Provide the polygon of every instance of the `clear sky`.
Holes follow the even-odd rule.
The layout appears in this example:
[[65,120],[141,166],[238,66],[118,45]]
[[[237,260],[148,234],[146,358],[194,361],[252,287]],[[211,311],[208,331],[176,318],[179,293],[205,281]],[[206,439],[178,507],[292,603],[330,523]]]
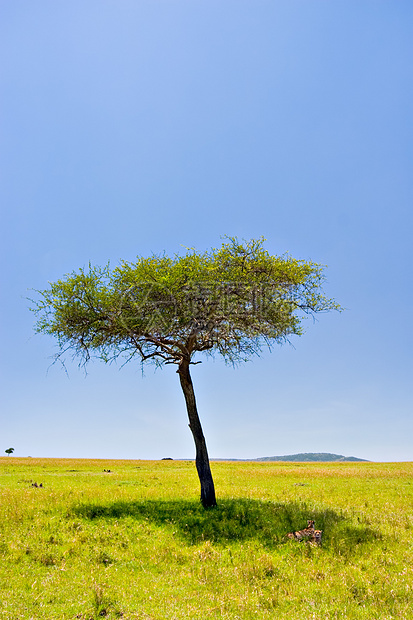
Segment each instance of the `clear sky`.
[[176,254],[186,245],[201,250],[219,246],[223,234],[247,239],[265,236],[268,251],[327,264],[326,294],[336,299],[347,311],[319,316],[317,322],[307,321],[305,335],[236,369],[208,359],[192,369],[198,404],[211,458],[252,458],[301,452],[331,452],[379,461],[413,460],[412,383],[412,321],[413,3],[408,0],[69,0],[0,0],[1,187],[1,380],[0,453],[13,446],[17,456],[132,458],[193,458],[194,448],[178,379],[173,366],[158,371],[148,368],[143,379],[139,365],[119,369],[96,362],[89,365],[88,376],[69,362],[68,377],[59,366],[48,368],[56,346],[52,339],[33,335],[33,319],[26,296],[79,267],[160,253]]

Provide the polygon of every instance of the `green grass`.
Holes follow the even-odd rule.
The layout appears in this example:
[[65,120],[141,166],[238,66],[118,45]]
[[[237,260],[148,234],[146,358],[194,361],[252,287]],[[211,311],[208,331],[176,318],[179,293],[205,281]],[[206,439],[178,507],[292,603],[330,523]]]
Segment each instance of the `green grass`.
[[[113,619],[117,618],[146,620],[287,618],[292,620],[321,619],[412,619],[413,611],[413,464],[332,463],[272,463],[218,462],[212,464],[219,506],[205,511],[198,500],[198,482],[193,462],[24,459],[0,457],[0,620]],[[286,532],[304,527],[310,517],[324,533],[321,548],[286,540]],[[32,487],[33,482],[42,483],[44,488]]]

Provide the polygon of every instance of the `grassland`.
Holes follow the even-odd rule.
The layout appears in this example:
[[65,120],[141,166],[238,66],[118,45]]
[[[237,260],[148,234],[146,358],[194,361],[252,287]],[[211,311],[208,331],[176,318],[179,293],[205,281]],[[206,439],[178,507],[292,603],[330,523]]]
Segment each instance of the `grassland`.
[[[413,463],[340,463],[328,464],[217,462],[212,464],[220,506],[204,511],[198,499],[198,482],[193,462],[175,462],[27,459],[0,457],[0,561],[0,618],[4,620],[139,619],[143,620],[252,619],[287,618],[292,620],[325,619],[413,619]],[[309,517],[324,531],[321,548],[285,540],[286,532],[304,527]]]

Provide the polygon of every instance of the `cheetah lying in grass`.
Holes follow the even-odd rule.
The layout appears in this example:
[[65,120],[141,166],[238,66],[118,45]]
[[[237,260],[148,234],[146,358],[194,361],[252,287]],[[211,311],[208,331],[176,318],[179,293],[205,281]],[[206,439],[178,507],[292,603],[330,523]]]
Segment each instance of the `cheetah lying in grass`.
[[292,532],[287,534],[287,538],[300,542],[304,541],[315,544],[320,545],[322,536],[322,530],[315,530],[315,524],[314,520],[307,520],[307,528],[299,531]]

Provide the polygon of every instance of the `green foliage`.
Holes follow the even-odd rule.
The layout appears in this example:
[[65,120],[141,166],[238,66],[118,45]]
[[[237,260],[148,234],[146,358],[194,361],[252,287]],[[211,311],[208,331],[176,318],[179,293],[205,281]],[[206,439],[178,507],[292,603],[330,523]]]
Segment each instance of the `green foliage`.
[[[413,603],[413,554],[412,539],[413,463],[302,463],[212,462],[223,496],[217,508],[204,511],[195,495],[187,496],[196,475],[192,463],[179,461],[120,461],[1,458],[0,465],[0,620],[95,620],[99,618],[131,620],[272,619],[312,620],[316,618],[351,620],[378,618],[410,620]],[[303,528],[310,517],[324,533],[321,548],[285,539],[286,532]],[[43,489],[32,487],[33,481],[43,482]]]
[[231,363],[240,362],[259,352],[264,344],[270,346],[302,333],[301,321],[304,315],[338,309],[338,304],[323,295],[321,286],[324,279],[322,266],[287,256],[271,256],[263,247],[263,239],[241,243],[234,237],[221,247],[201,254],[189,248],[184,256],[139,258],[133,263],[124,262],[114,269],[90,266],[87,270],[81,269],[50,285],[50,289],[39,291],[40,297],[32,308],[38,316],[35,331],[57,337],[60,356],[69,350],[83,362],[87,362],[92,353],[107,362],[125,354],[128,361],[136,356],[142,361],[150,360],[158,364],[177,363],[184,357],[191,359],[197,352],[218,353]]
[[14,451],[14,448],[8,448],[10,449],[6,449],[5,452],[7,455],[11,455]]

